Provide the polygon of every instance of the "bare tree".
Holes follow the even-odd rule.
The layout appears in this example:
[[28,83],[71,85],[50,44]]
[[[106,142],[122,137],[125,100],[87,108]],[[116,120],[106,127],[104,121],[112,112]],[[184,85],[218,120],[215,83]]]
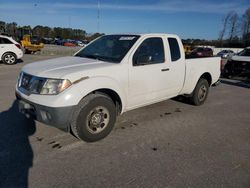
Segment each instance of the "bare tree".
[[231,13],[228,13],[223,20],[223,27],[221,31],[219,36],[219,40],[222,46],[223,40],[223,39],[225,35],[227,28]]
[[249,39],[246,37],[249,36],[250,32],[250,8],[248,8],[245,12],[243,16],[242,31],[242,38],[244,43],[246,44]]
[[238,25],[239,17],[237,13],[236,12],[232,12],[230,13],[229,22],[229,41],[233,41],[231,40],[235,37],[237,37],[238,31],[238,27],[237,27]]

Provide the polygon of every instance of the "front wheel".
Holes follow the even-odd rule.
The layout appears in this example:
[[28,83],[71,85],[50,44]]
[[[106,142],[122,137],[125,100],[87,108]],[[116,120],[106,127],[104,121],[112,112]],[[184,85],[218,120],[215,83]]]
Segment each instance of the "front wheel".
[[207,80],[202,78],[198,81],[198,82],[195,88],[191,97],[191,99],[190,97],[192,103],[197,106],[202,105],[205,101],[208,95],[209,89],[209,85]]
[[75,111],[73,119],[71,123],[71,129],[74,135],[80,139],[81,139],[87,142],[92,142],[97,141],[104,138],[105,137],[110,133],[114,126],[116,119],[116,108],[114,102],[107,96],[103,94],[98,93],[96,94],[92,94],[85,97],[79,104]]

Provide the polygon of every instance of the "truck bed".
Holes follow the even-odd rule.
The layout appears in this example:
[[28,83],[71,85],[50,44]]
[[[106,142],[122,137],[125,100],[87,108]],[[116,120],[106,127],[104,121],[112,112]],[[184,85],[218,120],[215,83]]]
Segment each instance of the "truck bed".
[[197,83],[199,76],[196,75],[200,75],[204,73],[208,73],[210,75],[214,75],[212,76],[211,77],[211,84],[215,83],[219,79],[220,75],[220,57],[207,57],[203,58],[194,58],[186,59],[186,74],[184,83],[183,88],[181,92],[183,94],[191,94],[195,87],[194,83]]

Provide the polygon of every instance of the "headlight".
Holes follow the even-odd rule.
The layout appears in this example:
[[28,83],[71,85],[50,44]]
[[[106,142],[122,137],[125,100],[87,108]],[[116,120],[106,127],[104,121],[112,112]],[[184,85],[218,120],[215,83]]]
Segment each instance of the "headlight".
[[40,92],[40,94],[47,95],[54,95],[59,93],[63,91],[70,86],[71,86],[71,82],[69,80],[53,79],[46,79],[46,80]]

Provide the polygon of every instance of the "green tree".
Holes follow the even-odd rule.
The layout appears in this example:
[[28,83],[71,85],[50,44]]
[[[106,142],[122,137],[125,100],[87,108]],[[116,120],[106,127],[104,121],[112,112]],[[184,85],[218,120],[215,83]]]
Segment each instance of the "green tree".
[[0,33],[4,33],[5,31],[6,23],[4,21],[0,21]]

